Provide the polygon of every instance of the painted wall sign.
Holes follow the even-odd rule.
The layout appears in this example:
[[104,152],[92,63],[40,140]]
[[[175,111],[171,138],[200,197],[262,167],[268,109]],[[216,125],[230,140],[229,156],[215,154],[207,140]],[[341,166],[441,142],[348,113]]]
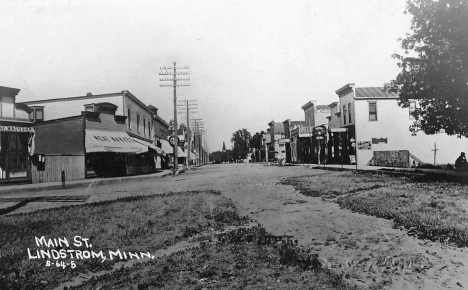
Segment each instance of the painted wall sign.
[[374,151],[373,154],[373,165],[379,166],[394,167],[409,167],[409,151],[407,150],[394,150],[392,151]]
[[372,145],[371,141],[359,141],[358,144],[358,150],[372,150]]
[[5,132],[35,132],[33,128],[29,127],[10,126],[9,126],[0,126],[0,131]]
[[359,141],[358,144],[358,150],[372,150],[372,145],[371,141]]
[[372,144],[376,144],[383,143],[387,144],[388,142],[387,143],[387,138],[372,138]]

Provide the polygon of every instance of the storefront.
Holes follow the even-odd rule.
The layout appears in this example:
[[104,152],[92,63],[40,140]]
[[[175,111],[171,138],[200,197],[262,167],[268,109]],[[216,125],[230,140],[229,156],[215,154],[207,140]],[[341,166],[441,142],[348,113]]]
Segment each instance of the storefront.
[[29,182],[31,178],[29,161],[30,162],[29,154],[31,153],[34,135],[34,131],[31,127],[30,115],[32,111],[27,105],[16,103],[16,97],[21,89],[0,86],[0,184],[19,182]]
[[93,129],[86,129],[86,137],[85,146],[87,167],[93,169],[97,176],[103,176],[101,177],[112,176],[135,175],[145,173],[150,173],[154,171],[154,163],[148,153],[150,144],[143,144],[144,140],[139,142],[134,138],[130,137],[126,132],[97,130]]
[[334,164],[350,164],[355,163],[355,141],[354,126],[348,126],[350,127],[332,128],[328,130],[328,157],[329,163]]
[[0,125],[0,182],[27,181],[31,180],[30,173],[29,160],[30,146],[32,145],[34,133],[34,129],[21,125],[12,126],[8,125]]

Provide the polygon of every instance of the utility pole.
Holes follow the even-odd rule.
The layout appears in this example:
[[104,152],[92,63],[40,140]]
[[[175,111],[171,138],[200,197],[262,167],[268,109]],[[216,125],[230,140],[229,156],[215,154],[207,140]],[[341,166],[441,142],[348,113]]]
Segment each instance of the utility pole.
[[[182,109],[183,111],[184,109],[186,114],[186,118],[187,138],[187,153],[186,164],[188,170],[190,167],[190,163],[191,155],[190,157],[191,151],[191,140],[190,119],[190,110],[192,109],[196,109],[196,105],[197,100],[181,100],[178,102],[183,104],[182,105],[180,104],[178,105],[183,113]],[[191,112],[194,113],[198,113],[196,112]]]
[[434,151],[434,165],[436,165],[436,152],[440,149],[437,149],[436,145],[436,141],[434,144],[434,149],[430,151]]
[[193,128],[194,136],[194,142],[195,152],[197,153],[196,162],[196,166],[200,166],[201,160],[201,145],[200,141],[201,135],[201,131],[200,131],[203,127],[202,119],[196,119],[192,118],[191,123],[189,123],[189,127]]
[[178,133],[177,120],[177,106],[176,87],[181,86],[189,86],[191,83],[178,83],[178,81],[190,81],[190,77],[181,77],[177,78],[177,75],[190,75],[190,71],[177,71],[177,69],[183,70],[184,69],[190,69],[190,66],[177,66],[175,61],[173,65],[168,67],[164,66],[160,67],[159,76],[166,75],[168,76],[172,74],[172,78],[166,78],[160,77],[160,81],[172,81],[172,84],[168,83],[161,83],[159,87],[173,87],[174,116],[174,131],[173,135],[174,143],[173,149],[174,159],[173,174],[175,174],[178,168],[178,138],[177,131]]

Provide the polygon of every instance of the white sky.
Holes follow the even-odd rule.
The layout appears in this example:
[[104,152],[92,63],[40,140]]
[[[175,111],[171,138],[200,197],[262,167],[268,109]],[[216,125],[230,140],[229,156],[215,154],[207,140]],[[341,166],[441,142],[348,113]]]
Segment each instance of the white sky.
[[2,0],[0,24],[2,39],[0,47],[0,85],[21,89],[17,102],[42,99],[81,96],[87,93],[100,94],[128,90],[145,103],[158,107],[163,118],[169,121],[173,114],[173,88],[161,88],[158,74],[160,65],[191,65],[191,86],[178,88],[178,99],[198,99],[198,118],[203,118],[209,137],[212,151],[221,150],[223,140],[229,149],[231,133],[244,127],[252,133],[266,129],[268,121],[305,120],[301,106],[311,100],[327,105],[339,99],[334,92],[345,84],[353,82],[358,86],[381,86],[396,76],[398,68],[391,54],[401,51],[397,38],[404,38],[410,27],[410,18],[404,14],[405,0],[311,0],[279,1],[273,0],[225,1],[175,1],[18,1]]

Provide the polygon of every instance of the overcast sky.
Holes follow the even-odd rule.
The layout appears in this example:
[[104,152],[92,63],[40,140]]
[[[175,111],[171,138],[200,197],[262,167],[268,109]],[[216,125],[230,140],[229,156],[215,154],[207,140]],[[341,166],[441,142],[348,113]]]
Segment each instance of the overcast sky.
[[159,87],[159,67],[174,63],[191,66],[191,86],[178,88],[178,99],[198,99],[198,114],[194,117],[202,118],[209,136],[212,151],[221,150],[223,140],[229,149],[231,133],[244,127],[252,133],[266,129],[269,121],[304,120],[304,114],[300,107],[312,99],[326,105],[338,100],[335,91],[349,82],[361,86],[381,86],[396,76],[398,68],[392,54],[401,51],[397,38],[404,38],[410,27],[410,17],[404,14],[405,0],[311,0],[277,1],[273,0],[243,1],[175,1],[16,1],[2,0],[0,24],[2,39],[0,47],[0,85],[21,89],[17,102],[42,99],[81,96],[87,93],[102,94],[128,90],[143,102],[159,107],[161,116],[168,121],[173,118],[173,89]]

